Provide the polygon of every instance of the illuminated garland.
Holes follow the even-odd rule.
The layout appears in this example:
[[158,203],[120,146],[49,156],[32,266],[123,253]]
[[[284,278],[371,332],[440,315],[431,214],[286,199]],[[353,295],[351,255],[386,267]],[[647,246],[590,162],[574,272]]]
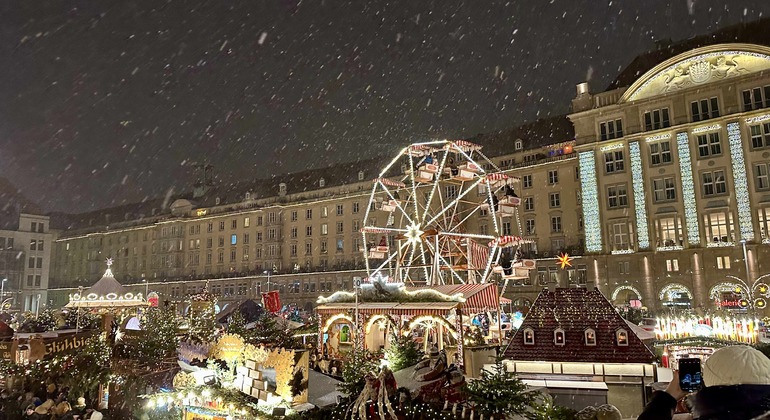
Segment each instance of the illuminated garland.
[[727,124],[727,128],[733,173],[734,180],[735,194],[737,203],[740,234],[742,239],[749,240],[754,240],[754,234],[751,213],[751,208],[746,174],[747,170],[745,166],[743,147],[740,130],[740,126],[738,122],[732,122]]
[[640,249],[648,249],[650,246],[648,225],[645,198],[645,192],[639,142],[635,141],[629,144],[629,152],[633,177],[632,183],[633,187],[635,209],[637,228],[637,233],[638,245]]
[[682,180],[682,196],[685,209],[685,219],[687,228],[688,244],[697,246],[700,242],[699,226],[694,185],[692,173],[692,165],[689,144],[689,137],[687,132],[677,133],[677,149],[679,157],[680,173]]
[[601,222],[599,212],[598,191],[596,176],[596,169],[594,151],[587,151],[579,153],[579,162],[582,193],[582,202],[586,243],[586,250],[589,252],[602,252]]
[[163,392],[139,396],[146,400],[145,411],[162,410],[167,410],[171,407],[185,407],[189,411],[201,414],[214,414],[220,416],[224,413],[245,415],[249,418],[263,418],[265,413],[258,406],[269,404],[261,403],[255,398],[245,394],[236,389],[205,385],[181,388],[171,392]]

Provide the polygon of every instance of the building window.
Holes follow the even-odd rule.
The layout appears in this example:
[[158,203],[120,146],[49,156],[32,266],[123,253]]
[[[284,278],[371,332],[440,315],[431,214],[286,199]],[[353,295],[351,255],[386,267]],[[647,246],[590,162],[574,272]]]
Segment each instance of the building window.
[[728,212],[722,212],[706,214],[703,217],[707,240],[713,243],[726,243],[733,242],[733,238],[734,224],[732,212],[726,211]]
[[728,270],[731,268],[731,264],[730,257],[728,256],[718,256],[717,259],[717,263],[716,265],[717,269],[724,270]]
[[312,218],[312,209],[307,209],[306,212],[306,220],[311,220]]
[[231,245],[236,245],[237,243],[237,234],[232,234],[231,237]]
[[224,221],[220,221],[219,224],[219,231],[221,231],[225,230],[225,223]]
[[608,121],[600,123],[600,140],[606,140],[613,139],[623,137],[623,127],[621,119],[617,119],[612,121]]
[[328,225],[326,223],[322,223],[324,224],[321,224],[321,235],[327,235],[328,233]]
[[326,182],[324,178],[320,178],[319,182],[319,186],[320,188],[324,188],[326,184]]
[[342,239],[337,239],[336,244],[336,252],[343,252],[344,248],[344,240]]
[[306,236],[312,236],[312,226],[306,226]]
[[353,204],[352,202],[352,213],[356,214],[359,213],[360,209],[360,205],[358,202],[354,202]]
[[305,244],[305,255],[311,255],[312,253],[312,243],[309,242]]
[[706,120],[712,118],[716,118],[720,116],[718,102],[716,96],[711,98],[691,102],[692,120],[694,122]]
[[620,346],[627,346],[629,345],[629,341],[628,332],[624,329],[620,329],[616,331],[616,335],[617,345]]
[[565,332],[562,328],[557,328],[554,332],[554,344],[558,346],[564,346],[565,344]]
[[236,221],[235,219],[231,221],[231,229],[237,229],[237,219]]
[[561,216],[552,216],[551,219],[551,223],[552,233],[558,233],[562,232],[562,225]]
[[549,195],[549,199],[550,207],[552,208],[556,208],[560,207],[560,193],[556,192],[557,193],[550,193]]
[[762,239],[767,239],[770,232],[770,208],[766,207],[767,208],[762,208],[758,209],[758,218],[760,230],[760,234]]
[[338,216],[342,216],[344,208],[342,204],[337,204],[336,207],[336,215]]
[[742,91],[743,105],[743,112],[748,111],[770,107],[770,86],[764,86]]
[[535,344],[534,337],[534,332],[531,328],[528,328],[524,329],[523,334],[524,345],[533,345]]
[[534,235],[535,233],[535,220],[533,219],[527,219],[525,222],[525,234],[530,235]]
[[294,239],[298,237],[298,228],[296,227],[292,227],[290,230],[290,236],[293,240]]
[[339,234],[343,233],[344,231],[344,223],[342,222],[337,222],[336,225],[336,233]]
[[678,272],[679,268],[678,259],[667,259],[666,262],[666,271],[671,272]]
[[532,186],[532,175],[530,174],[526,175],[524,175],[522,176],[522,180],[523,188],[531,188]]
[[524,210],[527,211],[534,211],[534,197],[525,197],[524,200]]
[[620,261],[619,263],[618,261],[619,272],[621,275],[630,274],[630,262],[628,261]]
[[358,174],[358,179],[359,181],[363,181],[365,176],[364,171],[359,171]]
[[644,117],[645,131],[657,130],[658,129],[670,127],[669,108],[662,108],[654,110],[645,112]]
[[594,330],[589,328],[590,329],[586,329],[584,333],[585,343],[586,346],[596,346],[596,334]]
[[770,146],[770,123],[764,123],[750,126],[751,143],[753,149],[759,149],[764,148]]
[[507,221],[502,223],[502,234],[505,235],[510,235],[512,234],[511,223]]
[[624,170],[624,154],[623,150],[616,150],[604,153],[605,165],[605,170],[607,174],[612,173],[619,172]]
[[537,274],[538,284],[539,286],[543,286],[547,285],[547,278],[546,280],[547,271],[546,267],[538,267],[537,270]]
[[230,262],[235,262],[236,260],[236,250],[234,249],[233,248],[230,252]]
[[321,206],[321,217],[325,218],[328,217],[328,208],[327,206],[323,206],[322,208]]
[[721,155],[721,146],[720,137],[718,132],[714,132],[697,136],[698,152],[700,158],[704,158],[710,156]]
[[627,250],[631,249],[630,242],[629,227],[627,222],[619,222],[611,224],[611,238],[613,250]]
[[548,182],[551,186],[558,183],[558,170],[554,169],[548,171]]
[[657,247],[683,246],[682,224],[681,219],[678,217],[668,217],[659,219],[656,221],[657,231]]
[[628,201],[627,188],[625,184],[620,184],[618,185],[611,186],[607,188],[608,194],[608,207],[613,208],[624,207],[628,205]]
[[514,144],[514,149],[517,151],[519,151],[523,149],[523,142],[521,139],[517,139]]
[[297,255],[297,244],[291,244],[290,247],[290,256],[292,257],[296,257]]
[[290,214],[290,219],[292,222],[296,222],[298,219],[298,213],[296,210],[292,210]]
[[703,196],[709,196],[718,195],[726,193],[726,183],[724,171],[720,170],[719,171],[707,172],[703,172],[701,175]]
[[672,162],[672,156],[670,146],[670,142],[666,141],[661,141],[663,142],[649,144],[651,164],[654,165],[667,164]]
[[452,199],[457,197],[458,191],[457,185],[449,185],[445,186],[445,198],[448,199]]
[[768,163],[762,163],[754,166],[755,186],[757,190],[765,190],[770,189],[770,180],[768,177]]
[[676,189],[673,177],[668,177],[664,178],[653,179],[653,184],[654,202],[663,202],[676,200]]
[[578,284],[583,285],[587,284],[587,266],[584,264],[582,264],[577,266],[577,280]]

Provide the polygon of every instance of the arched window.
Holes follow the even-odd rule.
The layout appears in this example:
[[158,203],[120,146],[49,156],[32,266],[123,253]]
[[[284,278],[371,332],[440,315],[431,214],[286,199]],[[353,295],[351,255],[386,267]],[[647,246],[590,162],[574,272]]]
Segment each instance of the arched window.
[[218,197],[216,197],[215,200],[215,205],[219,205],[221,201],[222,200]]
[[279,194],[281,195],[285,195],[287,191],[287,185],[284,183],[280,183],[279,186]]
[[248,200],[251,198],[251,194],[250,192],[246,192],[245,195],[245,199]]
[[564,346],[565,344],[565,333],[563,329],[559,328],[557,328],[554,332],[554,344],[558,346]]
[[364,171],[359,171],[358,174],[358,179],[359,181],[363,181],[364,179]]
[[584,333],[585,343],[586,346],[596,346],[596,337],[595,330],[588,328],[590,329],[586,329]]
[[514,148],[517,151],[519,151],[523,149],[523,142],[520,138],[515,141]]
[[325,187],[325,179],[323,178],[322,177],[319,181],[319,187],[321,188]]
[[525,328],[523,332],[523,337],[525,346],[526,345],[533,345],[535,344],[534,339],[534,331],[530,328]]
[[624,329],[620,329],[616,331],[617,346],[627,346],[629,345],[629,341],[628,332]]

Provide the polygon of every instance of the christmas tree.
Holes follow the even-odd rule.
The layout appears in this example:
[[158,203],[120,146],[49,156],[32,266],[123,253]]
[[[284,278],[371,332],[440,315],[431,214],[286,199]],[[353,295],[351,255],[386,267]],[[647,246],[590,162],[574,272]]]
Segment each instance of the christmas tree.
[[405,336],[394,333],[390,345],[385,352],[390,365],[391,370],[398,371],[415,364],[421,360],[423,355],[419,345],[415,342],[411,336]]
[[144,335],[136,344],[137,355],[140,360],[151,361],[159,361],[162,359],[175,356],[179,342],[177,334],[178,324],[176,316],[173,310],[169,308],[149,308],[145,314],[141,324]]
[[206,283],[205,289],[200,293],[191,297],[191,305],[188,318],[188,326],[187,338],[191,341],[198,343],[214,343],[218,334],[218,329],[215,318],[215,313],[216,297],[208,291],[208,283]]
[[342,372],[342,381],[338,386],[339,391],[344,393],[354,399],[361,393],[365,386],[365,375],[370,372],[379,373],[379,366],[376,360],[370,357],[370,354],[364,350],[353,349],[347,356],[344,362]]
[[513,414],[525,415],[536,402],[540,393],[527,390],[525,384],[517,378],[513,372],[507,371],[502,357],[498,356],[491,370],[482,369],[480,378],[470,382],[466,385],[464,390],[469,399],[474,405],[476,413],[482,415],[486,418],[504,418]]

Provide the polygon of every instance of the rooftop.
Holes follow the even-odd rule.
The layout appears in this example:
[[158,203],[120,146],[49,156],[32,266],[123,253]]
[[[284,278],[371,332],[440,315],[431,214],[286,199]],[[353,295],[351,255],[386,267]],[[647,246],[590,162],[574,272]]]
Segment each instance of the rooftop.
[[[540,293],[505,352],[505,357],[512,360],[531,361],[566,362],[623,363],[650,363],[655,359],[654,355],[631,330],[609,301],[597,290],[588,290],[584,288],[557,288],[553,291],[545,289]],[[616,341],[616,332],[622,329],[627,332],[628,346],[619,346]],[[588,329],[594,329],[597,345],[586,345],[584,333]],[[554,340],[554,331],[560,328],[564,330],[564,345],[555,345]],[[523,335],[528,328],[534,332],[534,344],[525,345]]]

